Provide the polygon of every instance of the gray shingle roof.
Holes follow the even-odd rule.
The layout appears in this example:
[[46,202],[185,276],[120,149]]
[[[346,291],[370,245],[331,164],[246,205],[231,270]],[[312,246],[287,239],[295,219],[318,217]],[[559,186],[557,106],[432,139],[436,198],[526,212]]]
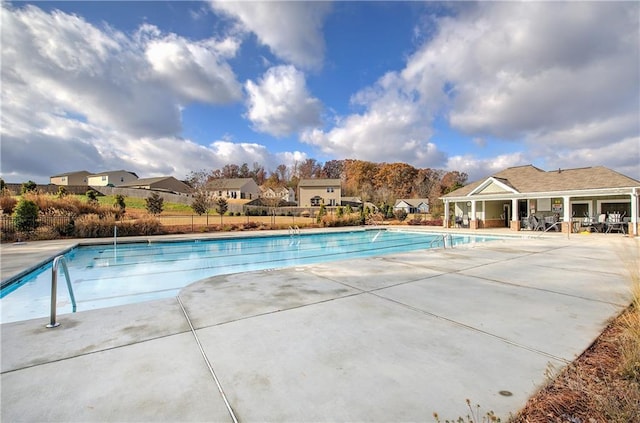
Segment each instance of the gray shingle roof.
[[[640,182],[603,166],[568,169],[562,169],[551,171],[545,171],[530,165],[508,168],[491,176],[521,193],[558,192],[563,192],[596,189],[640,187]],[[442,197],[444,198],[465,196],[472,192],[487,180],[487,178],[466,185]]]
[[341,186],[341,179],[332,179],[314,178],[311,179],[301,179],[298,184],[298,186],[305,187],[313,187],[334,186]]

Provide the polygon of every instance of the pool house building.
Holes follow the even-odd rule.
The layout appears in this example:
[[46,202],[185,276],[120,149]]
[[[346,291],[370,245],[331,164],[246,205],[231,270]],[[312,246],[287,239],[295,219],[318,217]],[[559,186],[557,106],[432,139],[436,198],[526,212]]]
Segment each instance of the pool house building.
[[559,219],[558,228],[564,232],[579,230],[580,222],[603,215],[615,214],[623,218],[630,236],[638,236],[640,182],[603,166],[545,171],[531,165],[508,168],[486,178],[469,184],[441,197],[444,203],[444,226],[452,226],[464,221],[469,228],[474,229],[507,227],[515,231],[523,230],[531,218],[542,219],[551,217]]

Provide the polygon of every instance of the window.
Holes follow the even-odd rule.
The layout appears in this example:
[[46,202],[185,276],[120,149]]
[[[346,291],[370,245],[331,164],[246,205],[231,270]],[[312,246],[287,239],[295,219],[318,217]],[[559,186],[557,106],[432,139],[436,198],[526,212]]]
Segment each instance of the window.
[[321,197],[316,196],[310,199],[311,205],[312,206],[320,206],[321,202]]
[[328,193],[332,193],[334,192],[334,188],[332,187],[327,187],[326,192]]
[[613,213],[621,213],[625,216],[631,216],[631,205],[630,201],[620,200],[615,200],[606,200],[598,201],[600,213],[610,214]]
[[107,176],[105,175],[104,174],[101,178],[102,181],[106,181],[107,180]]
[[571,210],[573,217],[591,217],[591,202],[571,202]]
[[124,177],[121,177],[120,180],[120,182],[124,182]]

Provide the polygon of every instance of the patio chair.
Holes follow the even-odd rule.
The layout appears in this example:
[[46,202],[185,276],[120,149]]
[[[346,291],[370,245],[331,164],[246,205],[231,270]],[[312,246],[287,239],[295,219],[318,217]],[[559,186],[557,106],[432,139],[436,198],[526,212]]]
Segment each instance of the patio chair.
[[552,229],[557,232],[560,231],[560,221],[555,217],[557,216],[548,216],[544,218],[544,231],[546,232]]
[[606,228],[605,232],[608,233],[612,232],[625,233],[624,227],[624,223],[622,219],[624,217],[618,213],[613,213],[608,216],[608,218],[605,223]]
[[596,232],[605,232],[606,228],[606,221],[607,219],[606,214],[602,213],[603,214],[599,214],[597,222],[598,223],[594,223],[593,228],[594,228]]
[[532,218],[533,228],[534,231],[540,230],[544,231],[545,230],[545,226],[544,221],[545,220],[537,218],[534,214],[530,217]]
[[594,224],[596,219],[589,216],[585,214],[585,215],[581,222],[580,223],[580,228],[583,229],[583,228],[591,233],[594,229]]
[[469,219],[468,215],[464,214],[462,218],[462,227],[465,228],[469,228]]

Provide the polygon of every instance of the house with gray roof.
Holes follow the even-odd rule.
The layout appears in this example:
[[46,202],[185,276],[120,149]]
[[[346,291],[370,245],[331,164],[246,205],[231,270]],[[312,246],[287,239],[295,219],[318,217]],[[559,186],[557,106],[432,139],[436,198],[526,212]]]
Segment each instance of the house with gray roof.
[[214,179],[208,182],[206,187],[213,197],[232,199],[244,199],[251,200],[259,197],[260,190],[255,181],[251,178],[232,178],[228,179],[223,178],[219,179]]
[[298,205],[301,207],[318,207],[322,205],[329,206],[341,206],[341,179],[335,179],[310,178],[312,179],[301,179],[298,184]]
[[424,214],[429,213],[429,198],[417,198],[413,199],[396,199],[393,209],[396,211],[404,210],[407,214],[424,213]]
[[88,176],[88,185],[97,187],[102,186],[119,186],[125,183],[131,182],[138,179],[138,175],[133,172],[128,171],[124,170],[115,170],[94,174]]
[[143,189],[156,191],[160,191],[178,194],[187,194],[192,191],[190,186],[183,182],[178,180],[174,177],[170,176],[162,176],[164,177],[144,178],[140,178],[127,183],[123,183],[118,186],[120,188],[126,188]]
[[85,186],[88,185],[88,177],[92,174],[85,170],[77,171],[64,173],[56,175],[50,177],[50,184],[66,186],[75,185],[81,186],[81,185]]
[[530,216],[543,217],[554,215],[560,218],[562,231],[571,231],[574,221],[603,214],[620,213],[629,223],[629,231],[631,235],[638,235],[640,181],[634,179],[602,166],[546,171],[530,165],[507,168],[486,178],[469,184],[441,197],[445,205],[444,226],[456,220],[449,213],[452,205],[455,217],[466,215],[469,219],[471,229],[509,227],[513,230],[520,230],[524,219]]

